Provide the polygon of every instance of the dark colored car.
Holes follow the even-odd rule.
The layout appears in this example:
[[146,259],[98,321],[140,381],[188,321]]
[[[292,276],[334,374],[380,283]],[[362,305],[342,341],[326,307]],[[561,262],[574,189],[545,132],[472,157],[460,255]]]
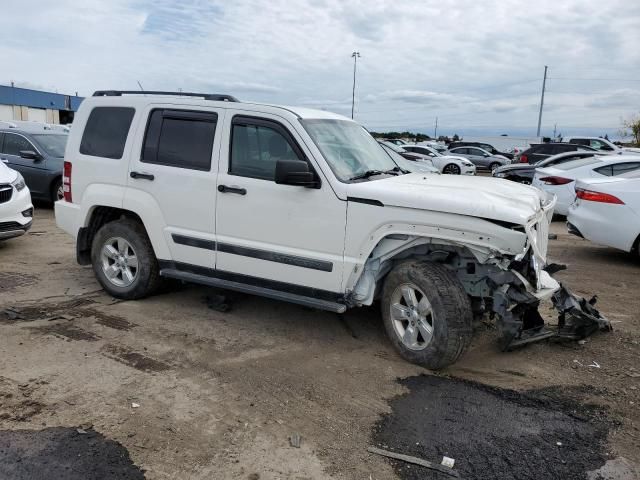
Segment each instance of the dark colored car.
[[62,198],[63,194],[62,184],[63,158],[68,135],[57,131],[35,129],[31,130],[12,128],[2,128],[0,132],[0,160],[13,169],[21,173],[31,192],[31,198],[52,202]]
[[503,152],[499,151],[494,147],[490,144],[479,142],[454,141],[456,142],[451,142],[448,146],[448,150],[459,147],[478,147],[483,149],[494,155],[501,155],[512,160],[514,156],[512,153]]
[[557,142],[559,143],[550,143],[532,144],[530,148],[522,152],[515,157],[514,163],[527,163],[534,164],[542,160],[558,154],[576,151],[584,151],[595,152],[596,150],[590,147],[582,145]]
[[573,152],[566,152],[543,159],[534,164],[522,163],[516,163],[500,167],[496,169],[492,172],[492,176],[509,180],[525,184],[531,184],[537,168],[549,167],[582,158],[593,156],[596,152],[577,151]]

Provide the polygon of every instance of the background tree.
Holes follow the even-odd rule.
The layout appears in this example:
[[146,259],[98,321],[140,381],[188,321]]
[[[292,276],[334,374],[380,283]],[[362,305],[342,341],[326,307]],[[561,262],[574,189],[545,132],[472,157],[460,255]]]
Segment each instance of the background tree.
[[636,146],[640,146],[640,115],[635,115],[623,121],[622,122],[623,127],[619,134],[623,137],[627,137],[631,136],[633,138],[633,142]]

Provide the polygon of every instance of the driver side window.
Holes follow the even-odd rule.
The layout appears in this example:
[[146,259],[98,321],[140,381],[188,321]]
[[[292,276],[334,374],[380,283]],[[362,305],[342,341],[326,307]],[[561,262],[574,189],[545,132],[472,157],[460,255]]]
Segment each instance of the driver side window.
[[233,122],[231,138],[229,174],[274,181],[275,177],[275,168],[278,160],[304,160],[298,149],[294,144],[280,125],[266,121],[236,118]]
[[9,155],[20,156],[20,151],[30,150],[33,151],[37,151],[34,147],[28,140],[21,136],[16,134],[10,133],[5,133],[3,153]]

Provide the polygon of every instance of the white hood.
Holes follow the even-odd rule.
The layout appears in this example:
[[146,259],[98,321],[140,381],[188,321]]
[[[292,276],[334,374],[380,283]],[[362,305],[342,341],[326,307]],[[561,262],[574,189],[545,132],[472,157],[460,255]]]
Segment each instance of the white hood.
[[533,187],[490,177],[475,177],[447,175],[424,175],[416,173],[351,184],[348,188],[348,196],[377,200],[386,205],[443,212],[497,220],[521,225],[525,225],[529,219],[541,210],[541,205],[547,203],[547,194]]
[[8,167],[2,162],[0,162],[0,184],[4,184],[13,182],[17,177],[17,172],[14,170]]

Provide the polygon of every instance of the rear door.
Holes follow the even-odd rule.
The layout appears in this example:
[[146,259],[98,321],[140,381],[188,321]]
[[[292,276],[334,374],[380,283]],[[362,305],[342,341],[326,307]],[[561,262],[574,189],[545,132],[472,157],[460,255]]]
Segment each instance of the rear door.
[[44,196],[49,197],[49,192],[46,191],[47,186],[45,181],[46,173],[45,169],[46,163],[44,156],[38,160],[22,158],[19,151],[33,151],[42,154],[27,137],[19,133],[13,133],[5,132],[0,157],[8,166],[20,172],[23,176],[27,185],[34,196]]
[[489,168],[490,161],[490,157],[485,157],[485,153],[482,149],[475,147],[468,147],[467,150],[468,154],[468,158],[475,164],[485,168]]
[[154,227],[162,230],[173,261],[211,269],[215,268],[215,210],[216,200],[215,181],[220,143],[220,123],[224,115],[224,109],[205,107],[183,107],[175,105],[155,104],[146,107],[142,114],[142,124],[137,127],[145,133],[138,135],[132,151],[132,159],[129,166],[128,187],[125,196],[124,206],[137,204],[136,210],[154,211]]

